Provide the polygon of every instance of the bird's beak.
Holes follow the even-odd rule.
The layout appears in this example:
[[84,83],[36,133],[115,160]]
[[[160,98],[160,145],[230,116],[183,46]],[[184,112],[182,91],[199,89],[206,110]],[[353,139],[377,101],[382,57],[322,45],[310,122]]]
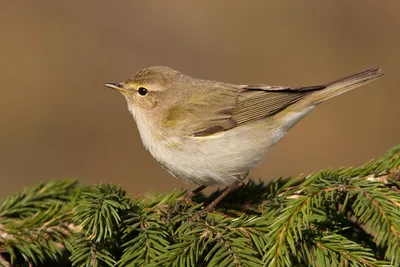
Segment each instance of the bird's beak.
[[124,89],[122,84],[118,83],[105,83],[104,85],[109,88],[120,91],[120,92],[124,92],[127,90],[125,89]]

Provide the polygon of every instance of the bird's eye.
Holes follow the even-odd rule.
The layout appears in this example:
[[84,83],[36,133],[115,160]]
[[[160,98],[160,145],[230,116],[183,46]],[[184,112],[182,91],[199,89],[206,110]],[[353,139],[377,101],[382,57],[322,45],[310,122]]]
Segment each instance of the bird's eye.
[[138,94],[142,96],[146,95],[148,92],[148,90],[147,89],[143,87],[139,87],[138,90]]

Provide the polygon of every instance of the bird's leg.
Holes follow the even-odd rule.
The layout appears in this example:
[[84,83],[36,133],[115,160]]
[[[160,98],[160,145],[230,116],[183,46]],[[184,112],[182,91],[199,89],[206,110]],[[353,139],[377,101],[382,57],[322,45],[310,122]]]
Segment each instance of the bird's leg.
[[208,186],[202,185],[200,185],[200,186],[193,190],[185,194],[182,200],[183,201],[187,202],[192,200],[192,197],[196,195],[198,193],[205,189]]
[[206,212],[208,212],[214,210],[216,206],[226,195],[237,187],[241,182],[241,180],[236,180],[223,191],[218,197],[205,207],[203,211]]
[[238,186],[241,182],[247,178],[248,174],[248,173],[245,175],[241,176],[224,190],[220,195],[202,210],[200,215],[201,215],[210,211],[214,210],[217,204],[228,194]]
[[193,203],[192,201],[192,197],[196,195],[198,193],[205,189],[208,186],[202,185],[200,185],[200,186],[193,190],[187,193],[183,196],[183,198],[176,202],[175,206],[172,212],[173,213],[177,213],[182,205],[182,204],[187,203]]

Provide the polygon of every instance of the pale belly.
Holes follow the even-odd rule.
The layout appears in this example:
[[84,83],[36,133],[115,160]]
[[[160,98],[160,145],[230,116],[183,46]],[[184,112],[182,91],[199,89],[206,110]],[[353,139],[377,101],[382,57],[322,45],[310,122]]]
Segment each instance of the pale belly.
[[261,162],[268,150],[280,140],[294,124],[312,110],[312,107],[302,112],[296,112],[288,113],[284,116],[278,119],[278,123],[271,124],[269,120],[263,120],[247,124],[213,135],[205,137],[183,137],[185,138],[170,137],[162,140],[154,139],[149,135],[150,129],[146,132],[141,131],[142,141],[156,160],[169,172],[177,178],[184,181],[203,185],[224,184],[230,184],[237,179],[247,175],[247,173]]
[[258,124],[250,124],[248,125],[239,127],[214,135],[206,137],[189,137],[182,139],[169,139],[149,146],[149,151],[164,168],[177,178],[184,181],[203,185],[222,184],[230,184],[235,180],[246,175],[250,170],[259,164],[264,157],[269,148],[273,145],[287,133],[270,129],[264,125],[260,128]]

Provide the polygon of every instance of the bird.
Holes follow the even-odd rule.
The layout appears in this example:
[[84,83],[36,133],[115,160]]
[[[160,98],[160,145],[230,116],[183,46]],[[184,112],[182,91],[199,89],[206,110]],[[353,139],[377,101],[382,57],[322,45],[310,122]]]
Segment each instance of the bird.
[[238,85],[215,81],[194,78],[166,66],[153,66],[138,71],[127,80],[116,83],[105,83],[105,86],[120,91],[127,101],[128,109],[135,120],[144,146],[163,168],[175,177],[183,181],[197,184],[198,188],[188,193],[183,199],[189,199],[209,185],[227,185],[226,189],[213,201],[204,208],[206,212],[214,209],[219,202],[248,176],[250,170],[260,164],[268,151],[298,122],[322,102],[370,82],[382,76],[384,72],[378,67],[368,69],[346,77],[321,85],[299,87],[281,86],[258,84]]

